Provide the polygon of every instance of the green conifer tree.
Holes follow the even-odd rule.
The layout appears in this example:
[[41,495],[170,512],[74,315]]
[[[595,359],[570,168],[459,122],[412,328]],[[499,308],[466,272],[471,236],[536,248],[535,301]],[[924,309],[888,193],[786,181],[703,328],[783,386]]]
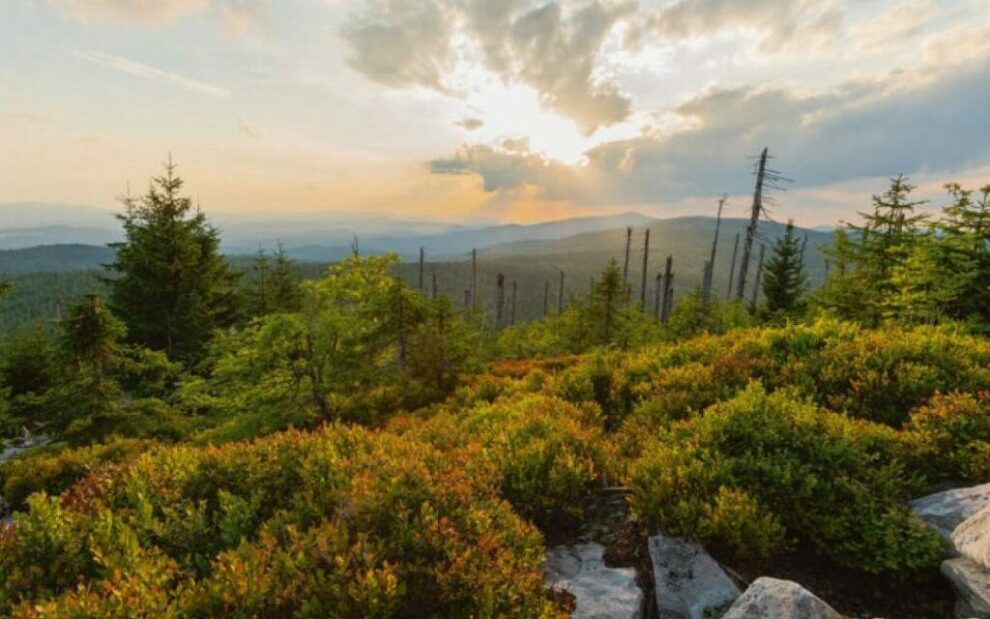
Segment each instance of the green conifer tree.
[[130,340],[143,346],[166,352],[170,359],[193,363],[200,358],[214,329],[229,326],[235,321],[237,309],[234,292],[235,277],[219,250],[219,233],[180,191],[183,184],[170,160],[165,166],[165,173],[153,179],[146,195],[139,199],[125,198],[125,212],[118,216],[123,225],[126,241],[113,245],[117,251],[115,262],[108,265],[111,308],[125,322]]
[[873,212],[860,214],[864,221],[861,225],[845,224],[844,228],[836,232],[834,245],[825,252],[838,268],[834,269],[827,284],[819,293],[818,298],[822,305],[846,319],[855,320],[874,326],[878,325],[895,297],[900,294],[900,288],[894,280],[894,274],[906,261],[911,254],[921,232],[920,227],[927,215],[915,213],[915,208],[925,202],[909,200],[913,187],[902,174],[891,180],[891,187],[883,194],[873,196]]
[[803,309],[803,296],[806,289],[807,282],[804,270],[801,243],[795,231],[793,221],[788,221],[784,236],[777,239],[773,247],[771,257],[765,265],[763,291],[766,302],[766,311],[772,316],[776,317],[794,315]]
[[288,257],[280,240],[274,255],[274,266],[270,275],[270,289],[274,311],[285,312],[298,312],[302,305],[301,277],[296,263]]

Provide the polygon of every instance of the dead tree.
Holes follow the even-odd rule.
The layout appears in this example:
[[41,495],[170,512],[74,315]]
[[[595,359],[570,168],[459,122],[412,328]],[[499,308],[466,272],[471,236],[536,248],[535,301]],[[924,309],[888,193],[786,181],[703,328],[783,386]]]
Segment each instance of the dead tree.
[[627,227],[626,232],[626,241],[623,274],[623,284],[626,285],[628,281],[628,275],[633,228],[631,227]]
[[564,307],[564,295],[565,273],[562,269],[560,273],[557,310],[558,314],[562,314]]
[[513,280],[512,285],[511,305],[510,320],[510,325],[515,325],[516,321],[517,295],[517,281]]
[[749,224],[746,232],[740,264],[739,277],[737,284],[737,299],[743,302],[745,295],[745,288],[749,265],[752,255],[753,245],[757,236],[759,221],[765,211],[764,198],[765,189],[783,189],[778,183],[790,181],[777,171],[769,168],[766,164],[771,157],[768,152],[768,148],[764,148],[758,160],[756,168],[756,182]]
[[673,260],[672,256],[668,256],[665,264],[665,268],[663,278],[663,292],[661,296],[660,319],[661,323],[666,324],[669,318],[669,313],[672,302],[672,283],[673,275],[672,268]]
[[505,278],[503,274],[499,273],[497,277],[496,304],[496,318],[495,322],[496,330],[500,330],[503,325],[505,294]]
[[478,286],[477,269],[477,250],[472,248],[472,264],[471,269],[472,273],[471,278],[471,305],[473,310],[477,309]]
[[727,200],[727,194],[723,194],[723,197],[719,200],[717,214],[715,231],[710,256],[708,263],[708,267],[705,271],[704,275],[703,296],[706,301],[710,298],[713,284],[713,276],[714,266],[716,258],[720,232],[721,223],[724,206]]
[[425,261],[425,249],[421,245],[419,252],[419,290],[421,295],[425,296],[425,281],[424,277]]
[[737,233],[735,237],[734,250],[733,250],[728,288],[726,299],[731,301],[735,271],[740,241],[740,233]]
[[756,183],[749,224],[747,228],[740,264],[739,278],[737,284],[737,299],[743,300],[745,291],[746,279],[754,241],[756,237],[759,221],[763,211],[763,187],[765,179],[768,149],[764,148],[761,154],[757,168]]
[[757,306],[762,278],[766,245],[761,243],[758,262],[758,266],[753,287],[751,304],[751,308],[754,312]]
[[648,267],[650,243],[650,230],[648,227],[645,232],[644,249],[641,284],[641,291],[640,306],[645,312],[646,308],[646,297],[647,285]]
[[469,310],[470,306],[470,301],[471,297],[470,293],[470,289],[465,289],[464,292],[464,308]]
[[661,291],[663,284],[663,275],[659,272],[656,276],[655,281],[654,316],[655,322],[659,322],[660,318]]
[[437,282],[436,265],[431,266],[432,290],[432,299],[435,300],[437,299],[439,295]]
[[550,282],[548,278],[545,281],[545,285],[543,305],[543,317],[548,316],[549,310],[549,304]]

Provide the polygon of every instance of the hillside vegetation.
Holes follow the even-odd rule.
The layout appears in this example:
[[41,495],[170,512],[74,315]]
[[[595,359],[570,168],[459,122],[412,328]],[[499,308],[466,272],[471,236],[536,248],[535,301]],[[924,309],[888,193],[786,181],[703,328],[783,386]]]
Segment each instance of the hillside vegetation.
[[[0,614],[16,617],[493,617],[565,617],[571,602],[544,589],[541,567],[548,540],[568,539],[597,518],[603,489],[625,496],[632,543],[658,532],[695,539],[727,563],[757,572],[804,555],[843,584],[867,582],[875,595],[916,616],[941,616],[943,599],[913,601],[937,575],[943,549],[938,538],[904,503],[935,486],[985,481],[990,473],[990,343],[987,339],[987,199],[952,187],[953,205],[929,229],[911,217],[910,187],[898,178],[859,231],[840,231],[828,253],[837,263],[823,289],[810,295],[796,231],[789,225],[765,265],[765,293],[756,304],[724,302],[696,287],[658,318],[639,300],[614,259],[560,312],[528,323],[415,290],[396,274],[398,257],[352,255],[309,282],[283,252],[258,257],[242,278],[218,252],[219,235],[182,195],[171,166],[145,197],[126,205],[126,241],[107,270],[107,300],[90,293],[70,306],[54,332],[33,328],[6,343],[0,362],[0,429],[10,437],[27,430],[46,434],[53,442],[0,465],[0,492],[13,511],[13,524],[0,532]],[[928,269],[919,273],[920,256],[937,256]]]

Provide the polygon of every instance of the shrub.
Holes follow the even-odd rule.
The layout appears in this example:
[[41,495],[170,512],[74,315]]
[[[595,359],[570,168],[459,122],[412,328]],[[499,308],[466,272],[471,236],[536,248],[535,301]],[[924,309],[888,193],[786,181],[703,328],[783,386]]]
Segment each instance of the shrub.
[[1,493],[15,510],[25,507],[28,496],[37,492],[44,492],[49,495],[56,496],[93,471],[105,466],[129,460],[154,445],[150,441],[131,439],[117,439],[105,444],[73,449],[62,446],[53,446],[29,453],[0,466]]
[[415,432],[420,439],[446,450],[479,448],[498,474],[500,492],[520,514],[546,529],[575,524],[581,518],[586,500],[598,485],[608,458],[604,445],[601,414],[594,405],[577,406],[546,395],[520,394],[455,413],[448,412],[435,417]]
[[955,393],[947,395],[937,395],[929,403],[912,412],[901,436],[904,458],[911,463],[913,469],[923,472],[930,484],[947,480],[963,480],[975,482],[985,482],[990,472],[988,456],[990,452],[990,394],[984,392],[977,395]]
[[[942,552],[937,538],[902,503],[917,486],[895,457],[895,433],[887,428],[823,411],[783,393],[768,395],[762,386],[756,383],[733,400],[709,408],[704,415],[676,424],[657,439],[631,468],[632,507],[647,525],[672,533],[696,536],[701,542],[722,545],[743,557],[784,548],[780,527],[812,543],[818,551],[850,567],[867,572],[908,571],[934,565]],[[741,520],[734,530],[724,513]],[[740,531],[751,529],[754,542]]]
[[467,449],[447,455],[409,437],[331,426],[310,435],[290,432],[249,443],[206,448],[167,447],[145,455],[118,471],[94,474],[64,494],[61,503],[38,494],[0,542],[0,613],[20,615],[109,616],[116,614],[174,616],[342,615],[347,616],[562,616],[543,590],[540,568],[543,555],[540,533],[516,516],[496,492],[498,475],[479,453]]

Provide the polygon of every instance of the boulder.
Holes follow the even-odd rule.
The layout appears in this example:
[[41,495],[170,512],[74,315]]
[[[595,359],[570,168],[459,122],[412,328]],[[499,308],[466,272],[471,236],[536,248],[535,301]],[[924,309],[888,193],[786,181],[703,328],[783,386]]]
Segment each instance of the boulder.
[[768,618],[781,619],[842,619],[842,616],[823,601],[801,586],[794,582],[764,577],[756,580],[750,586],[736,601],[722,619],[764,619]]
[[957,593],[958,598],[956,610],[956,615],[961,619],[990,619],[990,573],[979,565],[966,557],[960,557],[943,562],[941,568],[942,573],[951,581]]
[[990,504],[990,483],[977,486],[950,490],[934,494],[909,502],[909,506],[923,519],[934,528],[937,533],[946,541],[951,543],[953,531],[962,523]]
[[604,547],[594,542],[572,546],[559,546],[548,551],[544,568],[548,588],[565,590],[574,596],[576,607],[572,616],[576,619],[639,619],[643,616],[644,594],[636,582],[636,571],[630,568],[609,568],[603,563]]
[[986,569],[990,569],[990,507],[987,507],[966,520],[956,528],[952,535],[952,542],[959,554]]
[[702,619],[707,611],[727,607],[740,595],[740,590],[716,562],[698,545],[683,539],[658,535],[648,539],[649,551],[653,569],[656,601],[660,619]]

